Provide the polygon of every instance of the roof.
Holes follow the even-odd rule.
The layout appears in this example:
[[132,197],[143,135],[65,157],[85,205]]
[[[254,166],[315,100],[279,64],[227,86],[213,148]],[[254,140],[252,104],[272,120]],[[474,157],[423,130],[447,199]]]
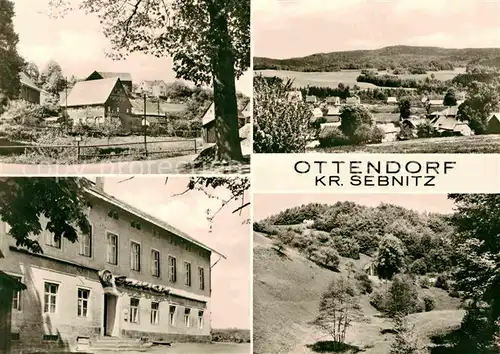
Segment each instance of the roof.
[[22,85],[26,86],[38,91],[41,91],[41,89],[37,87],[37,85],[33,82],[31,78],[27,77],[29,76],[23,72],[20,72],[20,81]]
[[449,131],[453,131],[457,125],[461,125],[466,124],[466,123],[459,121],[453,117],[449,116],[442,115],[432,121],[432,125],[437,129],[447,130]]
[[340,102],[340,97],[336,96],[329,96],[331,97],[327,97],[326,100],[327,103],[331,103]]
[[320,126],[320,131],[319,136],[322,137],[326,136],[338,130],[341,124],[340,122],[337,122],[333,123],[322,123]]
[[251,136],[252,128],[252,124],[248,123],[244,124],[239,130],[239,135],[240,139],[247,139]]
[[15,291],[24,290],[26,289],[26,286],[21,282],[12,276],[0,270],[0,289],[5,288],[10,289]]
[[315,102],[317,101],[317,97],[313,95],[307,95],[306,98],[306,102]]
[[202,117],[202,125],[205,125],[215,120],[215,109],[214,102],[211,102],[211,103],[206,110],[203,116]]
[[223,254],[211,248],[196,240],[190,236],[167,223],[140,210],[108,194],[102,191],[95,188],[90,188],[86,190],[90,194],[98,198],[106,201],[122,209],[127,211],[144,220],[149,222],[162,229],[174,234],[179,237],[184,239],[206,250],[217,254],[226,259],[227,257]]
[[387,102],[397,102],[397,98],[395,97],[388,97],[387,100]]
[[317,107],[311,110],[311,111],[314,117],[322,117],[323,115],[323,111],[319,108]]
[[442,116],[456,116],[458,111],[458,105],[456,106],[452,106],[448,107],[445,109],[444,110],[431,113],[431,115]]
[[500,112],[494,112],[489,115],[487,120],[489,121],[490,120],[494,117],[496,117],[496,119],[500,121]]
[[444,100],[440,99],[434,99],[432,100],[428,100],[429,104],[432,105],[443,105]]
[[388,123],[384,124],[376,124],[376,127],[383,131],[385,134],[392,133],[398,133],[400,130],[400,128],[391,123]]
[[398,122],[400,119],[400,113],[372,113],[373,118],[375,122],[384,123],[394,122]]
[[424,118],[412,118],[408,119],[404,119],[403,122],[415,128],[416,127],[421,124],[428,123],[429,121],[428,119]]
[[70,107],[75,106],[98,105],[104,104],[108,99],[112,91],[119,79],[115,77],[115,78],[102,79],[98,80],[83,81],[77,82],[69,94],[67,100],[67,106]]
[[104,78],[102,79],[113,78],[118,78],[122,81],[132,81],[132,77],[130,73],[110,72],[98,71],[94,71],[91,75],[95,72],[96,72],[102,76]]
[[327,116],[335,116],[340,115],[340,109],[339,107],[329,106],[328,107]]

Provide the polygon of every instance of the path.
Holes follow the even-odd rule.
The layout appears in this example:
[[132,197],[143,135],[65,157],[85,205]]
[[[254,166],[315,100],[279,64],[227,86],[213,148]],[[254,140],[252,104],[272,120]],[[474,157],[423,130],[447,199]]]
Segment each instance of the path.
[[158,174],[181,173],[187,174],[193,172],[185,166],[189,164],[195,159],[197,155],[186,155],[172,158],[153,160],[132,161],[84,164],[60,165],[42,165],[20,164],[0,164],[0,174],[9,175],[48,175],[52,176],[61,174],[66,175],[99,174]]

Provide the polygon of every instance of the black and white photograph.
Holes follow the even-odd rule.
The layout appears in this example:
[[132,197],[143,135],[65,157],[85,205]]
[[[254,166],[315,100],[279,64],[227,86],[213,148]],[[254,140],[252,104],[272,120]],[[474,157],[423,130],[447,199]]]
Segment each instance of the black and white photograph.
[[500,313],[498,309],[499,279],[500,194],[292,194],[254,194],[253,250],[254,354],[285,353],[444,354],[498,353],[500,348]]
[[393,1],[371,0],[252,0],[252,30],[254,85],[254,153],[302,153],[307,152],[352,153],[500,153],[500,2],[473,0],[397,0]]
[[251,147],[251,110],[252,74],[250,70],[250,0],[237,1],[153,0],[1,0],[0,6],[0,169],[7,174],[96,174],[249,173]]
[[251,254],[249,192],[249,179],[240,177],[223,178],[183,177],[114,176],[89,178],[77,177],[1,177],[0,182],[0,353],[12,354],[41,353],[77,353],[97,354],[112,353],[247,354],[251,353]]

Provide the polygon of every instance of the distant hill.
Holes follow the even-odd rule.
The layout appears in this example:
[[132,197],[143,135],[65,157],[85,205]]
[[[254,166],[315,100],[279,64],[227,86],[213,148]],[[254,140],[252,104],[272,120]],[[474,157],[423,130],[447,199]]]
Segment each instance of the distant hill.
[[400,45],[396,46],[390,46],[374,50],[359,50],[324,53],[319,53],[303,57],[283,59],[276,59],[261,57],[254,57],[254,70],[263,70],[267,69],[297,71],[315,71],[319,72],[330,71],[336,71],[344,69],[367,69],[392,70],[400,68],[407,69],[413,73],[424,73],[428,71],[451,70],[458,67],[464,67],[471,64],[477,64],[500,67],[500,48],[476,48],[454,49],[435,47],[407,46]]

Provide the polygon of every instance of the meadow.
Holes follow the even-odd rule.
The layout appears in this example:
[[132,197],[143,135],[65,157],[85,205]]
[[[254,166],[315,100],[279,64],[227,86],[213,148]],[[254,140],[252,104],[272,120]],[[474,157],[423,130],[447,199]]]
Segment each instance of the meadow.
[[[377,86],[371,83],[357,82],[356,80],[362,71],[358,70],[343,70],[335,72],[304,72],[275,70],[258,70],[254,73],[266,76],[276,76],[282,78],[289,78],[294,80],[294,87],[301,87],[312,86],[337,88],[339,83],[346,85],[352,86],[356,85],[362,88],[376,88]],[[454,70],[449,70],[433,72],[429,72],[426,74],[403,74],[398,76],[404,79],[423,79],[427,76],[434,74],[435,78],[442,81],[450,80],[459,74],[465,72],[465,68],[457,68]],[[379,74],[387,74],[383,71],[380,71]]]

